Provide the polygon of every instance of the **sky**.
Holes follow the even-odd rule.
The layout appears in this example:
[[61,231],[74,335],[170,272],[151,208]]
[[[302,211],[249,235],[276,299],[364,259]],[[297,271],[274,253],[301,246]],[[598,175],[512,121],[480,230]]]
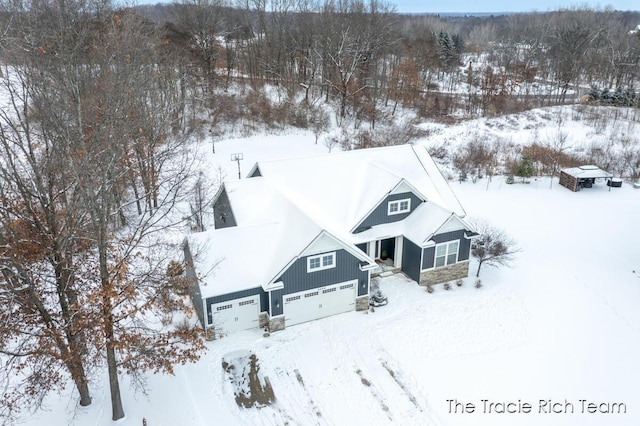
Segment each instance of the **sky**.
[[593,8],[602,9],[609,5],[616,10],[631,10],[640,11],[640,0],[610,0],[605,2],[585,1],[545,0],[491,0],[487,1],[469,0],[388,0],[397,6],[397,11],[403,13],[482,13],[511,12],[523,12],[556,10],[562,8],[568,8],[587,5]]

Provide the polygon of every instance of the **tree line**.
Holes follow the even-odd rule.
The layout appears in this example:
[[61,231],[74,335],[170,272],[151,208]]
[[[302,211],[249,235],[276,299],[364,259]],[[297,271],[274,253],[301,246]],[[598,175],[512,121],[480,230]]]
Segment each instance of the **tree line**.
[[12,422],[24,409],[39,407],[47,394],[73,383],[81,406],[91,404],[91,375],[107,366],[114,421],[125,416],[120,390],[120,377],[126,373],[136,385],[143,386],[146,371],[172,373],[175,364],[196,360],[204,346],[200,327],[181,319],[190,311],[183,298],[184,284],[171,271],[172,241],[162,237],[173,225],[175,207],[184,200],[192,159],[186,158],[179,126],[184,103],[176,68],[163,46],[160,34],[136,14],[115,10],[109,2],[61,2],[3,3],[2,74],[0,81],[0,255],[0,357],[2,363],[0,411],[5,422]]
[[205,83],[199,87],[203,92],[218,88],[227,89],[232,82],[240,81],[256,86],[268,83],[284,89],[291,99],[298,99],[302,90],[304,102],[328,102],[333,104],[338,122],[350,117],[374,127],[378,120],[394,114],[398,105],[416,110],[421,117],[439,117],[463,110],[470,116],[489,115],[518,111],[534,107],[574,102],[593,86],[636,91],[640,61],[640,34],[630,32],[640,21],[640,13],[578,8],[547,12],[484,17],[447,17],[435,15],[399,15],[392,4],[379,0],[277,0],[269,2],[254,0],[227,2],[220,0],[185,0],[173,4],[142,7],[138,11],[158,23],[166,23],[189,39],[191,67]]

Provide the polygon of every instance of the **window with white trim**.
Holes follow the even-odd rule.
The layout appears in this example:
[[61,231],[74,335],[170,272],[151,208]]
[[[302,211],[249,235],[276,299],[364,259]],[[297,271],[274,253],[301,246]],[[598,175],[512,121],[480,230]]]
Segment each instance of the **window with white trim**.
[[307,272],[312,272],[334,268],[336,261],[335,262],[336,252],[332,252],[330,253],[326,253],[314,256],[309,256],[307,259]]
[[388,215],[392,215],[406,213],[410,211],[411,204],[411,200],[410,198],[404,199],[392,201],[388,201]]
[[435,252],[434,267],[440,267],[453,264],[457,262],[458,253],[459,245],[459,241],[455,241],[449,242],[436,245]]

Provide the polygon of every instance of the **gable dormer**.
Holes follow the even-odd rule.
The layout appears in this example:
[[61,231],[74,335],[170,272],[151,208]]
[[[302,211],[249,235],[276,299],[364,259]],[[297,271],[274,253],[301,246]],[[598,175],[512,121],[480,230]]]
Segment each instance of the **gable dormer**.
[[215,228],[217,229],[235,226],[237,225],[226,189],[223,185],[214,200],[213,207]]
[[403,220],[409,216],[420,204],[427,200],[410,184],[405,179],[401,179],[395,187],[385,195],[363,219],[352,229],[351,233],[358,233],[377,225],[396,222]]
[[259,165],[257,162],[250,171],[247,178],[262,177],[262,174],[260,170]]

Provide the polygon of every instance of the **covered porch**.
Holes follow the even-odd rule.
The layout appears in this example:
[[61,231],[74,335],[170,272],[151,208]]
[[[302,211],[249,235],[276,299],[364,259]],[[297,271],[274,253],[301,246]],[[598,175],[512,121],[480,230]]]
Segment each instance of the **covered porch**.
[[356,244],[359,249],[375,260],[377,267],[371,270],[372,276],[395,273],[401,271],[402,259],[403,235],[397,236],[390,236]]

